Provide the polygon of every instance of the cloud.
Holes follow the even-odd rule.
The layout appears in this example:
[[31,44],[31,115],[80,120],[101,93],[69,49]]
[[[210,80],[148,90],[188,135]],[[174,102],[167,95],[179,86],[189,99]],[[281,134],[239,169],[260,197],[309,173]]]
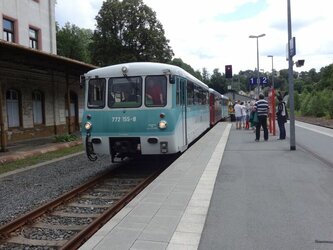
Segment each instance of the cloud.
[[[288,36],[287,1],[267,0],[208,0],[204,1],[182,0],[143,0],[145,4],[152,8],[156,13],[158,19],[163,25],[166,38],[169,39],[176,58],[181,58],[185,63],[190,64],[196,71],[206,67],[210,73],[217,67],[224,73],[224,66],[231,64],[235,73],[241,70],[255,69],[257,62],[256,39],[249,39],[249,35],[258,35],[265,32],[266,36],[259,39],[260,69],[271,72],[271,58],[267,58],[267,55],[274,55],[274,68],[278,70],[289,68],[286,59],[286,48]],[[296,43],[297,53],[293,60],[305,59],[305,67],[296,70],[308,70],[312,68],[318,69],[333,63],[332,45],[333,41],[333,33],[328,30],[333,23],[329,1],[325,0],[308,1],[300,0],[292,0],[291,6],[292,36],[296,37]],[[95,29],[95,18],[102,4],[103,0],[57,0],[56,13],[56,19],[61,25],[68,21],[80,27]]]
[[78,26],[81,28],[86,28],[95,29],[95,18],[98,13],[99,9],[101,8],[102,2],[101,0],[73,0],[69,1],[63,0],[57,0],[56,7],[56,20],[62,27],[67,21]]

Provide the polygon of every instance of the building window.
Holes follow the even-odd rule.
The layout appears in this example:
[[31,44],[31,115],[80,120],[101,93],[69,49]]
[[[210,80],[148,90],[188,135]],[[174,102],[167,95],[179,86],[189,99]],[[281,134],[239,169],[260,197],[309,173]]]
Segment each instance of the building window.
[[33,118],[34,124],[38,125],[43,124],[43,94],[39,91],[34,91],[32,95],[33,105]]
[[38,49],[38,30],[30,27],[29,30],[29,44],[30,48],[37,49]]
[[20,126],[19,111],[19,92],[15,90],[11,89],[6,92],[6,99],[7,113],[8,123],[8,127],[18,127]]
[[14,33],[15,35],[14,25],[14,21],[7,19],[4,18],[3,21],[3,39],[9,42],[15,42],[15,38]]

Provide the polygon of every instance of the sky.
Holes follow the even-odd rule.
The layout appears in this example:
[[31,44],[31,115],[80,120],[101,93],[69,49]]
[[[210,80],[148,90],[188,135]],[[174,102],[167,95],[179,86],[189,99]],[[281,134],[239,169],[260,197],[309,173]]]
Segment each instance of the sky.
[[[232,65],[234,75],[241,71],[257,69],[257,40],[259,51],[259,71],[272,72],[272,62],[274,70],[288,69],[288,62],[286,58],[286,50],[288,38],[288,25],[287,0],[208,0],[204,1],[182,0],[142,0],[146,5],[156,12],[156,17],[161,23],[165,31],[165,35],[174,53],[174,58],[180,58],[196,70],[207,69],[211,75],[216,67],[221,73],[225,73],[225,65]],[[294,67],[295,72],[308,71],[314,68],[318,73],[321,68],[333,63],[333,34],[330,30],[333,24],[333,17],[329,0],[318,0],[314,1],[302,0],[290,0],[291,12],[291,27],[292,35],[296,40],[296,54],[293,58],[294,63],[298,60],[305,60],[304,66],[299,68]],[[81,28],[95,29],[96,25],[95,19],[102,5],[103,0],[56,0],[56,20],[61,27],[67,22],[74,24]],[[262,34],[266,35],[257,39],[249,36],[257,36]]]

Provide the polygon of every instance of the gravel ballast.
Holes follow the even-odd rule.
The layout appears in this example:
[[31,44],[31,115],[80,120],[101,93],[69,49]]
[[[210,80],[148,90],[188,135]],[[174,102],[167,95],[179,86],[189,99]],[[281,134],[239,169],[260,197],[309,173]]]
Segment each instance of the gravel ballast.
[[108,171],[112,168],[110,157],[107,156],[99,157],[97,161],[92,162],[87,159],[86,155],[82,153],[82,154],[72,156],[61,160],[49,162],[49,163],[33,168],[29,167],[27,170],[18,172],[10,175],[0,176],[0,226],[41,205],[82,184],[93,177],[104,173]]

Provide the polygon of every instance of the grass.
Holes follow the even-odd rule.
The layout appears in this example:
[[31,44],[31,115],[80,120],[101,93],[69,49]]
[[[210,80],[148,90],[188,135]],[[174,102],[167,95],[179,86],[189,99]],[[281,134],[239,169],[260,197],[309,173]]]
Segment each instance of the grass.
[[0,174],[1,174],[12,171],[18,169],[30,166],[41,163],[58,158],[83,151],[83,145],[79,145],[71,147],[62,149],[56,151],[43,154],[39,155],[40,156],[29,157],[24,159],[6,163],[2,164],[0,164]]

